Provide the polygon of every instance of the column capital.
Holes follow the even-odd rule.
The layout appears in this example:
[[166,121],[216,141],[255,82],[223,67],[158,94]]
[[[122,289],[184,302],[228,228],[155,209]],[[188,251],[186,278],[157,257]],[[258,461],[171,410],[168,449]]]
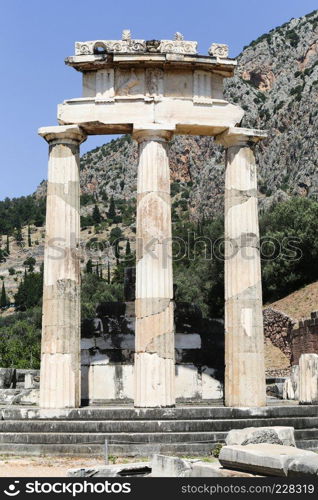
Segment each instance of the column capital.
[[267,132],[259,129],[251,129],[236,127],[232,127],[215,137],[215,142],[224,146],[227,148],[233,146],[244,146],[254,144],[267,137]]
[[132,137],[139,143],[146,141],[154,140],[159,141],[166,142],[171,140],[173,136],[175,130],[175,126],[170,124],[149,124],[145,125],[140,125],[134,126]]
[[42,127],[38,129],[38,134],[46,140],[50,145],[55,143],[60,144],[80,144],[85,141],[87,137],[85,133],[79,126],[75,125],[68,125],[64,126],[56,126]]

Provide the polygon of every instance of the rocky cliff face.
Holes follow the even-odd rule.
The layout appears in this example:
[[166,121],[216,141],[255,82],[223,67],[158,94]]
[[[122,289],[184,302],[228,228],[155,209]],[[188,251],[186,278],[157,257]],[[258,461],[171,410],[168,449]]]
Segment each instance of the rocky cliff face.
[[[238,58],[238,65],[235,77],[225,82],[225,94],[228,100],[243,107],[246,112],[241,125],[269,130],[269,138],[258,145],[255,150],[258,166],[260,208],[265,209],[275,202],[294,196],[318,197],[318,171],[317,167],[318,149],[317,131],[318,127],[318,10],[299,19],[294,19],[262,36],[245,48]],[[224,173],[224,155],[221,147],[215,145],[212,138],[178,136],[172,142],[170,152],[173,204],[174,211],[184,218],[189,216],[194,220],[220,213],[223,205]],[[93,196],[82,205],[82,216],[92,215],[95,200],[104,218],[109,207],[111,196],[121,201],[121,208],[129,200],[133,211],[136,188],[137,162],[137,144],[127,135],[83,155],[81,159],[81,192]],[[12,297],[24,272],[23,262],[29,255],[37,259],[37,269],[43,259],[44,228],[32,227],[32,239],[35,243],[25,256],[25,251],[18,248],[10,237],[11,255],[0,267],[1,274],[6,277],[6,287]],[[134,239],[134,217],[130,217],[129,224],[125,219],[119,224],[126,237]],[[106,225],[97,236],[100,240],[108,240],[113,226]],[[82,230],[82,239],[84,243],[96,236],[90,227]],[[46,192],[46,183],[42,182],[35,195],[42,198]],[[10,267],[15,268],[18,274],[9,274]],[[23,228],[24,238],[27,242],[27,228]],[[121,214],[119,202],[115,205]]]
[[[299,19],[294,19],[262,36],[245,48],[238,58],[238,66],[234,77],[225,82],[225,94],[228,101],[241,105],[246,112],[241,125],[269,130],[269,137],[255,149],[258,165],[260,206],[265,209],[275,202],[283,200],[293,195],[318,197],[318,171],[317,167],[318,147],[317,135],[318,121],[318,10]],[[222,209],[224,160],[222,149],[215,145],[212,138],[179,136],[174,139],[171,146],[170,157],[172,181],[190,187],[189,209],[192,218],[207,217]],[[116,198],[130,199],[135,196],[137,161],[137,145],[128,137],[124,137],[83,155],[81,165],[81,184],[83,193],[90,193],[100,198],[104,192],[108,198],[112,195]]]
[[[257,159],[259,167],[259,188],[262,194],[281,196],[281,191],[288,195],[296,195],[318,197],[318,172],[317,168],[318,146],[317,136],[318,116],[318,11],[298,19],[294,19],[262,36],[243,51],[238,60],[238,66],[235,77],[226,83],[226,93],[230,101],[239,103],[246,112],[242,126],[268,129],[269,137],[257,150]],[[268,205],[268,200],[263,204]]]

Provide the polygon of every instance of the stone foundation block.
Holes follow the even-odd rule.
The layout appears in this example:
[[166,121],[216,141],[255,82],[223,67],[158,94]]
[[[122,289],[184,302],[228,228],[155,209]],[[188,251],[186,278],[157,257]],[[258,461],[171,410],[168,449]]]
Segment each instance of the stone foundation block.
[[256,473],[264,475],[287,477],[289,465],[293,460],[305,457],[316,457],[317,455],[313,452],[299,449],[295,447],[261,443],[259,444],[224,446],[220,453],[219,460],[223,467]]

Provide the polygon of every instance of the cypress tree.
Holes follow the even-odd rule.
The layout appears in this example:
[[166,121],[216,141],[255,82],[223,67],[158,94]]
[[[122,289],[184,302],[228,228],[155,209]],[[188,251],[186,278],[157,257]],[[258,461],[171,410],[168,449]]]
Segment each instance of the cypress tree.
[[109,210],[108,213],[108,217],[113,220],[116,215],[116,211],[115,204],[113,196],[112,195],[110,202]]
[[8,301],[5,289],[4,281],[2,284],[2,288],[0,302],[0,307],[3,308],[7,306],[8,305]]
[[128,256],[131,254],[130,243],[128,239],[126,245],[125,255]]
[[110,265],[108,260],[107,271],[107,281],[109,285],[111,280],[110,277]]
[[21,226],[19,223],[16,228],[16,233],[15,238],[16,236],[16,242],[19,244],[17,245],[21,245],[21,244],[23,240],[23,238]]
[[89,259],[86,264],[86,273],[91,274],[93,271],[93,266],[92,261],[93,260]]
[[28,246],[30,247],[32,246],[31,235],[30,227],[28,224]]
[[9,237],[9,235],[7,235],[6,246],[6,252],[8,256],[10,253]]
[[95,224],[99,224],[101,222],[102,218],[100,212],[100,211],[97,204],[95,204],[92,216],[94,223]]

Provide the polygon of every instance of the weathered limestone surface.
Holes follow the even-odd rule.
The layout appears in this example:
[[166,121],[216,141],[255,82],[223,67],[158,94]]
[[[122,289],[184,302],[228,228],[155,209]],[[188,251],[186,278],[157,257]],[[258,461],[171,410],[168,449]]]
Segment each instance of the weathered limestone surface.
[[191,465],[190,461],[177,457],[158,454],[154,454],[152,460],[151,464],[152,470],[152,477],[177,477],[181,475],[186,471],[191,471]]
[[139,159],[137,189],[137,224],[136,247],[136,298],[135,302],[136,318],[135,374],[135,407],[171,406],[175,405],[174,358],[173,289],[172,264],[171,229],[170,172],[169,167],[167,142],[171,137],[171,132],[145,130],[134,133],[139,143]]
[[150,462],[136,462],[138,463],[133,463],[113,465],[103,465],[86,468],[69,469],[67,472],[67,477],[121,477],[125,474],[125,477],[136,476],[145,476],[150,474],[151,470]]
[[202,462],[196,462],[191,465],[191,469],[185,471],[181,473],[181,477],[203,477],[201,478],[208,477],[255,477],[256,474],[240,471],[235,471],[230,469],[226,469],[221,466],[219,462],[210,463]]
[[295,365],[291,367],[291,371],[290,376],[285,380],[283,388],[283,399],[294,400],[298,400],[299,398],[299,365]]
[[299,400],[300,404],[318,404],[318,354],[302,354],[299,361]]
[[246,471],[254,472],[266,475],[277,476],[287,476],[289,464],[296,459],[302,459],[305,457],[316,457],[315,453],[311,451],[303,450],[293,447],[274,444],[251,444],[244,446],[240,445],[224,446],[220,452],[219,461],[225,467]]
[[280,427],[277,426],[273,427],[253,427],[242,429],[234,429],[229,432],[226,438],[226,445],[244,445],[261,443],[278,444],[288,446],[295,446],[294,429],[293,427]]
[[61,124],[79,124],[88,134],[121,133],[132,133],[140,123],[162,124],[167,122],[175,127],[177,133],[190,134],[216,135],[241,122],[244,113],[242,109],[224,100],[223,91],[223,79],[232,76],[237,61],[228,58],[228,46],[213,43],[209,51],[209,56],[196,55],[197,42],[184,40],[181,34],[177,32],[175,40],[144,40],[127,38],[127,33],[122,40],[101,40],[76,42],[75,55],[67,58],[66,63],[83,73],[83,96],[65,101],[58,107],[58,119]]
[[262,306],[261,275],[259,241],[259,230],[257,204],[257,178],[255,160],[251,147],[252,143],[265,135],[256,131],[242,129],[232,129],[218,137],[218,141],[227,147],[225,186],[225,368],[225,406],[262,406],[266,405],[265,384],[264,349]]
[[317,454],[314,456],[302,457],[298,457],[289,464],[288,469],[288,477],[293,477],[314,476],[318,476],[318,456]]
[[40,407],[45,408],[68,408],[80,406],[80,276],[79,259],[77,255],[77,247],[80,235],[80,223],[79,158],[79,145],[87,138],[77,126],[40,128],[39,133],[49,144],[49,157],[45,252],[44,261],[43,320],[42,327],[41,365],[40,386]]
[[151,477],[250,477],[253,475],[245,472],[228,470],[221,467],[220,463],[217,461],[210,463],[203,462],[197,459],[183,459],[178,457],[159,454],[154,454],[151,464],[152,470]]

